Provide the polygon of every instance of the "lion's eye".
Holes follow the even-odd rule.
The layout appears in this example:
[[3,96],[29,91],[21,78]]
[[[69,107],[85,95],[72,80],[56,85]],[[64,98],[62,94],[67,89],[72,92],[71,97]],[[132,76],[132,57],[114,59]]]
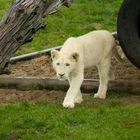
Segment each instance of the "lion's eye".
[[58,66],[61,64],[59,62],[55,64]]
[[70,64],[68,63],[65,64],[66,66],[70,66]]

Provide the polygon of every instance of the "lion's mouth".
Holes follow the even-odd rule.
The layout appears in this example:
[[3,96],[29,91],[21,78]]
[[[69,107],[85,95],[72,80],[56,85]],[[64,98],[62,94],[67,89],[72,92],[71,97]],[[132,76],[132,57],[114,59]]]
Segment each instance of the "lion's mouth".
[[67,80],[67,78],[63,76],[64,77],[61,76],[57,76],[59,80]]
[[58,79],[62,81],[67,80],[65,77],[58,77]]

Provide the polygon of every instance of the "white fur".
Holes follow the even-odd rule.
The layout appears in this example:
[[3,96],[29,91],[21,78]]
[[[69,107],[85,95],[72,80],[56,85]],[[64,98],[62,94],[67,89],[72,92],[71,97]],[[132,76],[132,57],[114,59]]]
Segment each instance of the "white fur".
[[111,58],[114,51],[113,51],[115,47],[115,40],[110,32],[104,30],[100,30],[98,31],[94,31],[79,37],[72,37],[67,39],[64,44],[62,49],[60,51],[54,50],[51,52],[51,56],[53,61],[53,66],[56,71],[57,75],[60,80],[63,80],[68,79],[70,86],[65,97],[63,104],[64,107],[69,108],[73,108],[75,105],[75,103],[81,103],[83,99],[82,100],[82,95],[80,89],[82,83],[84,78],[84,68],[90,67],[93,66],[97,66],[99,73],[100,79],[100,83],[98,91],[94,96],[96,98],[105,99],[109,80],[113,75],[110,70],[111,64]]

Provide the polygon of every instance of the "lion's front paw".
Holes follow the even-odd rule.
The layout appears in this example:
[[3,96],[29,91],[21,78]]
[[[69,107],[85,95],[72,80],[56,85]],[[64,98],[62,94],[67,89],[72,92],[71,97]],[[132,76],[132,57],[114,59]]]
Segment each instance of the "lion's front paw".
[[74,108],[74,106],[75,106],[73,102],[63,102],[63,107],[66,108]]
[[105,99],[106,98],[106,94],[102,94],[96,93],[95,95],[94,93],[94,98]]

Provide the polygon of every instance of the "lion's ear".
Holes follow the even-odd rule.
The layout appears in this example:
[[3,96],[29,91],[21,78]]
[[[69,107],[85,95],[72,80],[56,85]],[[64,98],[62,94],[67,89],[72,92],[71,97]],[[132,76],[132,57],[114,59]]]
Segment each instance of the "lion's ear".
[[71,55],[71,59],[76,61],[77,62],[79,58],[79,54],[76,52]]
[[59,51],[55,50],[52,50],[51,52],[51,56],[52,60],[57,59],[59,56]]

